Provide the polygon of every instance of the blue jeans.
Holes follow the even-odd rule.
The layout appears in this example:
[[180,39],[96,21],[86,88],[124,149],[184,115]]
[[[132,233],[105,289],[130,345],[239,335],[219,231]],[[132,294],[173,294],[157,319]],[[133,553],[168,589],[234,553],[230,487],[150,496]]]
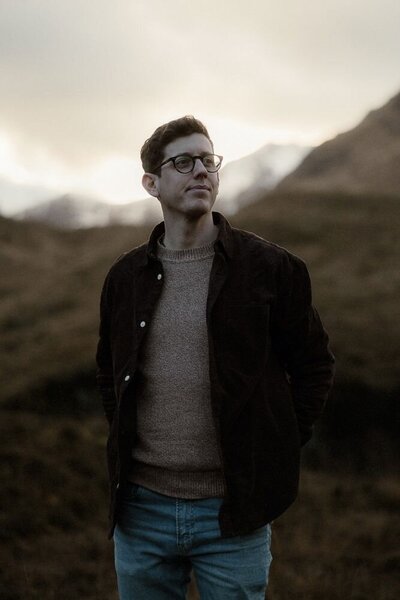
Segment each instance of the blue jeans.
[[270,552],[271,526],[266,525],[249,534],[225,538],[220,537],[218,515],[222,498],[191,500],[174,498],[157,493],[138,485],[129,483],[124,493],[120,516],[114,534],[115,562],[120,600],[184,600],[192,568],[195,575],[197,586],[202,600],[264,600],[272,557]]

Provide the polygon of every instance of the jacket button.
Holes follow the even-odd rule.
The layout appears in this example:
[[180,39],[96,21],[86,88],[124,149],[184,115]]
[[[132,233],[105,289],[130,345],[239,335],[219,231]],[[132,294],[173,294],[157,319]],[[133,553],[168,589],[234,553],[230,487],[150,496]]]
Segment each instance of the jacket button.
[[130,379],[130,375],[126,375],[124,379],[125,381],[129,381]]
[[157,276],[157,279],[160,280],[162,279],[162,275],[160,272]]
[[145,321],[141,321],[140,323],[140,327],[143,328],[145,327],[146,323]]

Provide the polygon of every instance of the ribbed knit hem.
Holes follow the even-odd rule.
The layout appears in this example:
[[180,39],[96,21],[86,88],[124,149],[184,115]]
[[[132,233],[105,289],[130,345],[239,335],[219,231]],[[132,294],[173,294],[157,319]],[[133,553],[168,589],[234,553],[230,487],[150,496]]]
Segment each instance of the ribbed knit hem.
[[224,485],[223,476],[221,470],[207,471],[197,471],[193,472],[185,471],[172,471],[168,469],[151,466],[137,462],[133,462],[128,480],[138,485],[141,485],[161,494],[173,497],[191,499],[198,499],[210,497],[224,497]]

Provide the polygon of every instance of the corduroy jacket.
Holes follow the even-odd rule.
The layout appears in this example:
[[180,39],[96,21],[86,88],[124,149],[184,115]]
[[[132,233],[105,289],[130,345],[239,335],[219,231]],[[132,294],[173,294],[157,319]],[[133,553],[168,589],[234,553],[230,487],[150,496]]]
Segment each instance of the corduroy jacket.
[[[221,214],[213,211],[213,219],[219,230],[210,277],[206,311],[209,351],[209,369],[212,411],[215,422],[225,487],[225,493],[219,516],[221,535],[225,537],[249,532],[270,522],[284,512],[296,497],[298,489],[300,449],[311,437],[313,424],[321,412],[333,381],[334,359],[328,344],[328,336],[312,303],[310,279],[304,261],[286,250],[251,233],[231,227]],[[100,333],[97,351],[97,381],[105,413],[110,425],[107,453],[110,482],[110,537],[117,521],[121,494],[131,466],[131,458],[136,432],[135,380],[137,376],[138,355],[145,338],[163,286],[163,267],[156,254],[157,240],[164,231],[164,222],[154,228],[148,242],[122,255],[112,266],[104,282],[100,305]]]

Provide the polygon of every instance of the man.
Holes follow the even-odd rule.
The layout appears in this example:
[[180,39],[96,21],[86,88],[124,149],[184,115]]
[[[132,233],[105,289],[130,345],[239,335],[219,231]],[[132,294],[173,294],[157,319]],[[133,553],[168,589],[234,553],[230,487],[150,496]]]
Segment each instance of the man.
[[115,559],[120,599],[182,600],[193,568],[201,598],[221,600],[260,599],[265,597],[270,561],[271,522],[295,500],[298,487],[300,447],[310,439],[314,421],[320,413],[333,380],[333,360],[326,334],[311,301],[310,281],[304,262],[284,249],[253,234],[233,228],[221,214],[212,211],[218,190],[221,156],[216,155],[206,127],[193,117],[184,117],[160,126],[142,147],[143,185],[160,202],[165,220],[154,229],[147,244],[135,248],[116,260],[105,280],[101,301],[100,339],[97,352],[98,382],[110,428],[108,455],[111,488],[110,535],[114,534]]

